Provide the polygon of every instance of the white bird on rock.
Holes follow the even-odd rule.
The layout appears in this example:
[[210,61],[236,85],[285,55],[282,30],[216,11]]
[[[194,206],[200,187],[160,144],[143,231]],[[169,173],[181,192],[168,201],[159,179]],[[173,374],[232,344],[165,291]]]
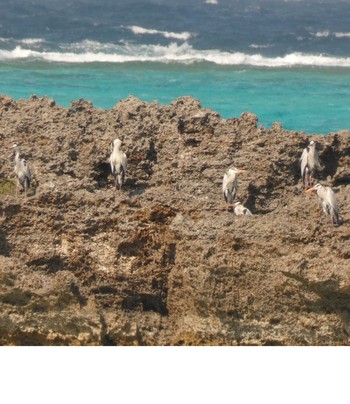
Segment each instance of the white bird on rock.
[[13,147],[15,152],[15,156],[14,163],[15,161],[14,171],[25,193],[25,197],[27,197],[27,191],[30,186],[32,178],[32,175],[31,170],[27,162],[24,158],[20,158],[20,147],[16,144],[13,145]]
[[123,183],[124,183],[127,167],[127,156],[120,148],[122,142],[118,139],[111,142],[112,152],[110,156],[110,160],[111,170],[113,175],[115,179],[115,185],[120,191]]
[[300,159],[301,172],[301,176],[303,180],[304,188],[306,189],[313,186],[314,174],[316,170],[321,170],[322,168],[321,164],[316,147],[316,143],[312,140],[307,147],[303,151],[302,155]]
[[304,192],[310,195],[317,194],[320,200],[322,208],[325,214],[331,216],[332,222],[335,225],[339,225],[343,223],[343,219],[340,217],[339,210],[339,206],[334,192],[330,187],[322,186],[321,184],[317,184]]
[[233,205],[233,211],[236,216],[244,215],[247,216],[253,216],[251,212],[248,208],[244,207],[241,202],[235,202]]
[[224,195],[225,201],[231,205],[233,201],[237,192],[238,180],[237,180],[239,172],[240,173],[246,172],[246,170],[240,169],[238,169],[234,167],[230,167],[223,177],[223,183],[222,187]]

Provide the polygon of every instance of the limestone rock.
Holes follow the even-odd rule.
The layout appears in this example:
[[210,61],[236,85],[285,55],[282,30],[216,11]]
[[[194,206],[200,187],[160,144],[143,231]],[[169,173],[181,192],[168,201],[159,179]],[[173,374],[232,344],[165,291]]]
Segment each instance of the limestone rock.
[[[144,102],[134,97],[128,97],[109,110],[96,109],[89,101],[77,100],[65,109],[48,98],[35,96],[16,102],[7,96],[0,96],[0,196],[0,343],[4,345],[265,345],[337,345],[350,343],[348,322],[350,281],[349,262],[350,253],[349,234],[350,133],[344,131],[323,137],[285,130],[277,123],[271,128],[258,127],[258,119],[253,113],[245,113],[239,118],[223,119],[191,97],[182,97],[167,105]],[[303,194],[298,162],[303,148],[311,138],[320,142],[320,157],[324,167],[317,180],[335,188],[345,225],[333,227],[320,208],[317,199]],[[225,205],[221,188],[223,175],[230,165],[245,169],[246,173],[240,175],[237,198],[255,215],[251,218],[234,217]],[[27,201],[10,186],[1,185],[14,183],[12,143],[20,144],[22,154],[33,167],[33,183]],[[129,164],[125,185],[120,193],[114,189],[108,160],[111,140],[118,137],[122,140]]]

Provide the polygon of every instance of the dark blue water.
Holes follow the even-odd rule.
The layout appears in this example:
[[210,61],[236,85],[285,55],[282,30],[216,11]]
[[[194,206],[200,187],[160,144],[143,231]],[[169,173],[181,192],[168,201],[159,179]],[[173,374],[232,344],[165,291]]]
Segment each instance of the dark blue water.
[[66,107],[72,99],[89,98],[97,107],[110,108],[120,99],[132,94],[146,101],[157,100],[161,103],[168,103],[178,96],[191,95],[201,100],[202,105],[216,110],[224,117],[238,116],[246,110],[258,115],[260,123],[267,127],[278,120],[288,129],[324,133],[350,128],[350,1],[288,0],[217,0],[216,4],[207,4],[205,0],[121,0],[30,0],[0,0],[0,91],[16,98],[28,98],[31,94],[48,95]]

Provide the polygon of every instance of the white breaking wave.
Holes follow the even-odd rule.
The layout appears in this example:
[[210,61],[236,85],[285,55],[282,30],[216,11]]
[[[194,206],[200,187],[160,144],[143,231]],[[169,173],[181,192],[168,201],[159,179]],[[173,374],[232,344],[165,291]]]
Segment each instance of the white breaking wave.
[[161,35],[166,38],[175,39],[186,41],[190,39],[192,36],[192,34],[188,32],[175,33],[175,32],[162,31],[154,29],[149,29],[138,26],[128,26],[125,28],[127,28],[132,31],[135,35],[146,35],[144,34],[153,35]]
[[205,0],[206,5],[207,4],[216,5],[218,4],[218,0]]
[[350,38],[350,32],[338,32],[334,33],[335,37],[340,38]]
[[[123,48],[119,46],[112,43],[101,43],[97,41],[91,40],[84,40],[80,42],[68,43],[64,43],[59,46],[61,50],[71,53],[97,53],[99,52],[110,53],[118,52]],[[127,45],[127,42],[124,43]]]
[[321,38],[322,37],[326,37],[330,36],[330,32],[326,30],[327,31],[320,31],[315,33],[311,33],[313,36]]
[[340,38],[350,38],[350,32],[336,32],[332,33],[328,31],[318,31],[320,32],[312,33],[311,34],[311,35],[321,38],[333,37]]
[[32,45],[41,44],[46,42],[44,39],[40,38],[31,38],[15,39],[11,37],[9,38],[0,37],[0,42],[7,43],[19,43],[27,45]]
[[253,49],[257,49],[261,48],[260,49],[270,48],[273,46],[268,44],[267,45],[251,44],[248,46]]
[[51,62],[76,63],[89,63],[96,62],[115,63],[138,62],[181,63],[187,64],[197,62],[210,62],[219,65],[273,67],[314,66],[343,67],[350,67],[350,57],[338,57],[298,53],[293,53],[278,57],[267,57],[260,54],[249,54],[238,52],[224,52],[217,50],[196,50],[187,43],[180,45],[173,43],[167,46],[155,45],[113,44],[102,44],[92,41],[85,41],[81,43],[67,45],[67,51],[58,52],[54,51],[50,52],[25,49],[19,46],[12,50],[0,50],[0,61],[17,59],[40,60]]
[[45,43],[45,40],[41,38],[26,38],[19,41],[19,42],[23,44],[29,45],[33,45]]

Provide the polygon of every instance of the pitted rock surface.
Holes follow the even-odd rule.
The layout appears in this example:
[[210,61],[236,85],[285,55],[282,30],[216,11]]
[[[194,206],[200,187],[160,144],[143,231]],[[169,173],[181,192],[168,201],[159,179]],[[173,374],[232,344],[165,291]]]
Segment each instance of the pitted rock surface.
[[[0,96],[0,343],[6,345],[348,345],[350,332],[350,193],[350,132],[343,131],[325,136],[287,131],[277,122],[270,128],[259,127],[257,116],[248,112],[237,118],[223,119],[216,112],[202,108],[199,101],[189,97],[182,97],[167,105],[143,102],[133,97],[122,100],[111,110],[98,109],[85,100],[74,101],[69,108],[63,108],[50,99],[35,96],[17,102],[6,96]],[[317,179],[336,191],[345,224],[335,228],[321,210],[318,198],[304,195],[298,163],[303,149],[311,139],[318,141],[323,168]],[[224,202],[221,186],[224,173],[232,165],[248,171],[239,175],[238,199],[253,212],[253,217],[235,217]],[[111,139],[120,138],[128,158],[128,174],[121,192],[115,190],[108,161]],[[12,146],[15,142],[21,145],[21,155],[27,159],[33,170],[33,182],[26,201],[22,193],[16,194]]]

